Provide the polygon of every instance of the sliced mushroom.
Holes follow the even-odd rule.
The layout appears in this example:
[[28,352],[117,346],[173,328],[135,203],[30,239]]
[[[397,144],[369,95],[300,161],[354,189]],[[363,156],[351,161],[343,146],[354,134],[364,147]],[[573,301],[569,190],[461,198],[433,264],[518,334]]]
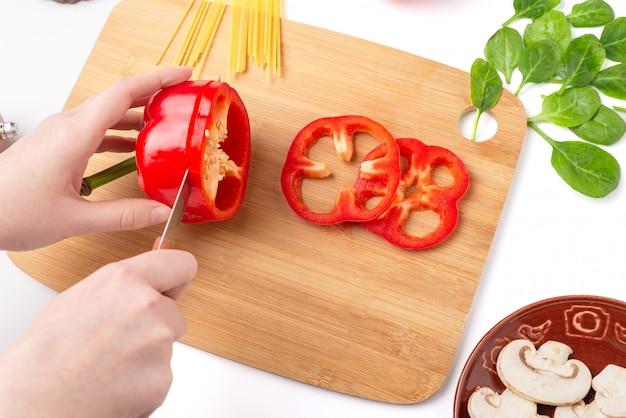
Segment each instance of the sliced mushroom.
[[556,407],[553,418],[611,418],[601,412],[598,408],[596,402],[592,402],[586,405],[584,401],[580,401],[580,402],[570,405]]
[[626,417],[626,369],[622,367],[613,364],[609,364],[597,375],[592,379],[592,387],[596,392],[594,400],[597,404],[599,409],[607,416],[612,417]]
[[477,387],[468,400],[468,413],[471,418],[548,418],[547,416],[537,415],[537,405],[533,402],[522,398],[513,392],[507,389],[504,390],[501,395],[496,392],[492,389],[487,387]]
[[505,386],[520,396],[537,403],[548,405],[569,405],[581,401],[590,390],[592,375],[587,366],[579,360],[568,358],[574,351],[564,343],[553,341],[549,341],[545,343],[537,350],[529,340],[519,339],[510,342],[502,349],[498,357],[496,366],[498,374]]

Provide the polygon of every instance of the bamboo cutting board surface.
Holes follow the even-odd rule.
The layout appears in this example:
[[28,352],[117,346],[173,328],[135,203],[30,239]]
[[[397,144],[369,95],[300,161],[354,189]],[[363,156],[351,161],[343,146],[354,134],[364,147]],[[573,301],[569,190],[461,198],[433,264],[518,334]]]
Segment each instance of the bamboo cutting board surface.
[[[458,118],[470,108],[468,73],[387,47],[283,19],[283,76],[267,79],[263,70],[250,63],[247,73],[227,80],[243,96],[252,124],[253,152],[248,190],[242,210],[228,222],[180,226],[176,247],[192,252],[199,259],[199,274],[179,303],[188,321],[188,331],[182,341],[198,348],[276,374],[351,395],[393,403],[417,403],[436,393],[448,372],[495,232],[526,130],[526,116],[522,104],[506,91],[493,113],[499,125],[495,138],[474,144],[462,137],[458,130]],[[454,233],[440,246],[417,253],[398,249],[356,225],[322,227],[308,223],[291,212],[281,192],[279,178],[286,153],[295,134],[314,118],[345,114],[362,114],[383,123],[395,137],[416,137],[428,144],[447,147],[463,159],[471,176],[470,189],[460,202],[460,221]],[[154,68],[156,59],[184,11],[187,0],[123,0],[114,8],[66,104],[70,109],[119,78]],[[9,254],[14,263],[31,276],[60,292],[105,264],[149,250],[163,226],[131,232],[92,234],[67,240],[36,251]],[[202,78],[211,79],[226,75],[229,11],[226,12]],[[92,193],[95,200],[143,195],[133,173]],[[103,154],[94,156],[88,168],[90,174],[128,156]],[[179,35],[163,62],[169,65],[184,34]]]

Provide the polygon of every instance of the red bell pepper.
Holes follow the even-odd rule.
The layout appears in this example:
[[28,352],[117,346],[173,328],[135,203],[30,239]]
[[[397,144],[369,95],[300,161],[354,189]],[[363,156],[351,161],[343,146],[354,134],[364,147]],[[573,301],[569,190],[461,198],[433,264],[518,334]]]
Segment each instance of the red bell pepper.
[[196,223],[229,219],[236,214],[243,201],[246,187],[251,151],[251,141],[249,121],[246,109],[237,92],[226,83],[215,81],[189,81],[163,89],[151,98],[144,111],[145,127],[140,131],[136,146],[136,159],[140,186],[148,197],[169,205],[173,204],[184,172],[189,166],[189,180],[190,192],[183,216],[184,223]]
[[[401,155],[407,163],[402,172],[402,176],[394,200],[386,211],[376,219],[360,224],[367,230],[381,236],[391,243],[401,248],[413,250],[428,248],[438,244],[452,232],[458,222],[458,201],[465,193],[469,186],[469,176],[464,164],[459,157],[447,149],[436,146],[429,146],[416,139],[410,138],[397,139]],[[431,231],[422,236],[413,235],[405,229],[411,213],[426,210],[434,211],[439,217],[439,224]],[[355,183],[355,188],[360,194],[375,193],[377,189],[384,186],[375,181],[358,178]],[[433,179],[433,171],[440,166],[447,167],[452,177],[451,183],[444,185],[437,184]],[[363,160],[373,160],[379,158],[386,150],[376,148]]]
[[[281,177],[281,185],[288,204],[301,217],[316,224],[327,225],[350,221],[362,222],[373,219],[382,214],[391,203],[400,180],[400,164],[398,147],[392,135],[380,124],[364,116],[345,116],[321,118],[310,123],[297,134],[288,151]],[[376,196],[381,196],[376,205],[370,208],[366,207],[367,200],[374,196],[368,191],[359,191],[352,185],[347,185],[341,188],[336,197],[333,208],[327,212],[316,212],[310,209],[303,200],[301,188],[302,181],[306,178],[318,179],[331,176],[330,169],[322,162],[312,161],[309,157],[309,150],[323,137],[333,138],[336,155],[343,161],[351,161],[354,144],[354,135],[359,132],[367,132],[380,141],[376,158],[361,163],[359,174],[362,178],[376,181],[377,187]]]

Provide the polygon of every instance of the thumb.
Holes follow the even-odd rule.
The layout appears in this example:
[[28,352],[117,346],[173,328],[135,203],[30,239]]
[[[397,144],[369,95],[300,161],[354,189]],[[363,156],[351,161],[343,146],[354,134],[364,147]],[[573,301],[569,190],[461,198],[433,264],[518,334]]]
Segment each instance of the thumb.
[[156,290],[173,299],[177,299],[181,297],[190,283],[197,273],[198,269],[198,263],[194,256],[190,253],[184,251],[167,249],[159,251],[148,251],[131,258],[123,260],[119,263],[131,265],[133,270],[138,273]]
[[137,198],[128,198],[115,200],[91,202],[85,201],[85,207],[82,211],[81,227],[83,233],[94,232],[119,231],[135,230],[162,223],[166,221],[171,211],[169,207],[156,201],[147,199]]

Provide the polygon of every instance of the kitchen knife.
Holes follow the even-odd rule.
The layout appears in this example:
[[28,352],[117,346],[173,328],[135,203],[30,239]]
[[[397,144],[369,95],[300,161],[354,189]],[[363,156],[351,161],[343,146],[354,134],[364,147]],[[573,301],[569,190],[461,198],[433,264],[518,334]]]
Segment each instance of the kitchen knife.
[[190,188],[187,181],[189,172],[188,168],[184,173],[174,202],[172,206],[172,210],[166,224],[162,234],[156,247],[157,250],[164,248],[173,248],[177,230],[181,222],[189,194]]

